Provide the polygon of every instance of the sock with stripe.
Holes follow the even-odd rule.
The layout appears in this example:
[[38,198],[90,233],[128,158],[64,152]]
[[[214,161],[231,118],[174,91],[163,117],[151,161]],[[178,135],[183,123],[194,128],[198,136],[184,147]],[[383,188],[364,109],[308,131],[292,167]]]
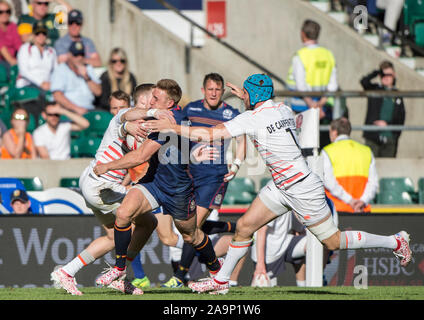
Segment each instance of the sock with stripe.
[[220,269],[220,265],[218,261],[211,241],[208,235],[204,234],[204,237],[202,241],[199,245],[195,246],[194,247],[194,248],[199,255],[199,261],[206,264],[207,268],[211,271],[216,271]]
[[132,230],[130,222],[129,224],[123,227],[118,227],[115,223],[114,230],[114,234],[115,248],[116,258],[115,267],[121,270],[125,269],[126,265],[127,257],[127,252],[129,244],[131,240]]
[[366,232],[360,231],[342,231],[340,237],[340,249],[349,249],[372,248],[380,248],[397,249],[399,244],[395,237],[393,235],[389,236],[383,236],[372,234]]
[[196,250],[194,249],[192,245],[185,243],[182,249],[182,252],[180,262],[178,267],[174,275],[176,277],[182,281],[184,280],[185,276],[188,272],[191,265],[196,254]]
[[228,232],[233,233],[235,232],[236,223],[232,222],[216,221],[212,221],[208,220],[206,221],[205,221],[201,229],[205,233],[209,235],[220,233]]
[[248,250],[252,243],[252,239],[247,241],[236,241],[232,240],[230,244],[225,258],[225,262],[218,273],[215,278],[219,282],[228,282],[233,271],[238,262],[241,258],[247,254]]
[[77,272],[85,266],[95,261],[95,259],[87,250],[83,250],[80,254],[62,268],[68,275],[74,277]]

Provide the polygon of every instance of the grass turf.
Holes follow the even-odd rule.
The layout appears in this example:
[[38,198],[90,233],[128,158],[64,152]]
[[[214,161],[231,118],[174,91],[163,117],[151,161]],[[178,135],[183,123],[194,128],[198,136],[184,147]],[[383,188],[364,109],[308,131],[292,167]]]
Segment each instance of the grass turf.
[[49,288],[4,288],[0,289],[0,300],[94,300],[205,300],[316,300],[424,300],[424,287],[420,286],[404,286],[400,287],[388,286],[378,286],[365,289],[356,289],[353,287],[333,287],[311,288],[287,287],[262,288],[242,287],[231,288],[229,293],[225,295],[195,294],[188,288],[173,289],[161,288],[151,288],[144,290],[144,295],[138,296],[125,295],[112,289],[105,288],[85,287],[80,289],[84,294],[81,296],[72,296],[61,289]]

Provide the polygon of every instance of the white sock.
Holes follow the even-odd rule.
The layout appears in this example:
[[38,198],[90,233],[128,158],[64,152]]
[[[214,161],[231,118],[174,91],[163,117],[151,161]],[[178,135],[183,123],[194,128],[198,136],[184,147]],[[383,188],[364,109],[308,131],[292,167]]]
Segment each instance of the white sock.
[[235,242],[232,240],[228,249],[224,263],[222,266],[215,279],[220,282],[228,282],[233,271],[238,262],[243,256],[247,254],[248,249],[252,242],[252,240],[241,242]]
[[389,236],[384,236],[372,234],[366,232],[360,231],[342,231],[340,237],[340,249],[348,249],[371,248],[381,248],[396,249],[398,245],[397,241],[393,235]]
[[74,277],[77,272],[85,266],[95,261],[95,259],[88,251],[84,250],[77,256],[73,260],[63,267],[63,270],[69,275],[73,277]]
[[182,249],[184,244],[184,241],[182,235],[179,233],[177,233],[178,237],[177,244],[174,246],[177,248]]
[[296,285],[299,287],[305,287],[306,285],[306,281],[304,280],[296,280]]

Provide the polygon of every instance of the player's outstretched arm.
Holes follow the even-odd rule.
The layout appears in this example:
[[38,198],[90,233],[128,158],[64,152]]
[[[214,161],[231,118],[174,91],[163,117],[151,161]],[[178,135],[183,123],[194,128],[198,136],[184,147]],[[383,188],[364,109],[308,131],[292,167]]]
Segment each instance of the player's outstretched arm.
[[168,119],[173,123],[175,124],[175,119],[174,119],[172,111],[171,111],[167,109],[149,109],[133,108],[121,115],[121,122],[138,120],[153,117],[157,119]]
[[179,135],[190,139],[197,142],[207,142],[218,141],[222,139],[227,139],[232,138],[232,136],[223,124],[208,128],[206,127],[192,127],[175,124],[171,123],[168,119],[162,119],[158,120],[152,120],[146,122],[145,127],[153,132],[173,132]]
[[143,143],[143,147],[135,150],[128,153],[123,157],[117,160],[112,161],[108,163],[97,164],[93,169],[94,173],[99,176],[111,170],[127,169],[132,168],[141,164],[149,160],[153,154],[159,150],[161,146],[160,144],[152,140],[147,140]]

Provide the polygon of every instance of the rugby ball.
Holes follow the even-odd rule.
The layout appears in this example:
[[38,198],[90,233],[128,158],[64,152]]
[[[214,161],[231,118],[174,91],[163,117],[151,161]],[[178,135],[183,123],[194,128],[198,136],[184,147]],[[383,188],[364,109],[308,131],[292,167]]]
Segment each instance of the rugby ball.
[[259,274],[253,278],[251,285],[253,287],[271,287],[271,282],[268,276],[264,274]]

